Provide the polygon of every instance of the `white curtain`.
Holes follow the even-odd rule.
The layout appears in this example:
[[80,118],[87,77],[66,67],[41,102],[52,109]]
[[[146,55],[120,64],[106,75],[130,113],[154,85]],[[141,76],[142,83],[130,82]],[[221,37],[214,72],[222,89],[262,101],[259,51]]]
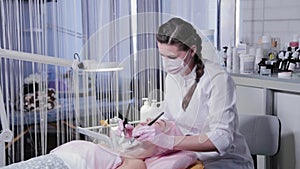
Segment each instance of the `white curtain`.
[[[143,0],[133,1],[127,0],[123,1],[119,0],[102,1],[94,0],[0,0],[1,17],[0,18],[1,24],[0,29],[2,33],[0,38],[0,44],[1,48],[45,55],[69,59],[73,59],[74,53],[79,53],[81,60],[92,60],[97,63],[106,62],[119,62],[123,64],[125,68],[122,75],[123,79],[122,84],[128,84],[128,80],[136,73],[149,67],[160,68],[161,65],[156,48],[155,37],[155,33],[159,25],[171,17],[177,16],[189,21],[199,29],[215,29],[216,13],[216,1],[204,0],[187,0],[183,1],[179,0]],[[132,3],[136,3],[136,9],[131,9]],[[131,15],[134,10],[138,17]],[[48,72],[54,72],[51,66]],[[135,38],[136,44],[132,43]]]
[[[82,59],[93,59],[99,61],[121,61],[132,54],[134,48],[141,50],[148,48],[155,48],[155,37],[147,35],[147,39],[139,37],[137,46],[133,46],[132,41],[132,25],[138,27],[137,33],[146,32],[155,32],[159,24],[166,21],[170,17],[177,16],[187,20],[194,24],[198,29],[215,29],[216,23],[216,1],[204,0],[190,0],[186,1],[176,0],[150,1],[148,0],[136,1],[138,9],[131,9],[131,0],[122,1],[118,0],[103,1],[93,0],[84,1],[80,0],[0,0],[0,22],[1,20],[0,28],[1,32],[0,41],[1,48],[6,49],[72,59],[74,53],[80,53]],[[131,13],[136,10],[139,15],[148,12],[152,12],[165,15],[157,15],[152,18],[139,17],[136,25],[132,23]]]
[[[80,52],[91,36],[111,22],[121,17],[130,15],[130,1],[118,1],[120,0],[107,1],[87,0],[89,1],[73,0],[69,1],[65,0],[17,0],[13,1],[9,0],[1,0],[0,3],[1,15],[0,19],[1,23],[1,37],[0,42],[1,48],[6,49],[52,56],[72,59],[75,52]],[[112,33],[118,33],[122,25],[114,25],[114,31],[109,32],[110,37],[106,40],[110,43],[118,38]],[[94,56],[82,56],[89,58]]]
[[[97,63],[104,62],[124,62],[124,60],[130,60],[130,56],[132,51],[130,15],[130,0],[112,0],[108,1],[90,0],[0,0],[0,45],[1,49],[0,64],[0,87],[3,91],[5,106],[8,116],[11,129],[17,138],[12,143],[6,144],[6,159],[8,164],[24,160],[30,157],[48,153],[54,147],[79,137],[72,126],[79,125],[71,120],[75,117],[72,113],[74,109],[74,103],[71,99],[72,93],[78,95],[82,94],[78,87],[72,88],[75,86],[84,87],[88,90],[83,90],[86,99],[82,99],[84,104],[77,105],[80,110],[84,110],[89,109],[93,106],[98,107],[89,112],[85,112],[96,114],[99,107],[111,107],[106,105],[111,102],[111,94],[103,92],[109,90],[114,91],[118,86],[113,79],[119,76],[113,73],[87,73],[79,79],[72,81],[68,74],[70,67],[47,64],[48,57],[45,56],[43,63],[33,61],[35,57],[43,57],[45,55],[58,59],[64,59],[72,61],[75,53],[79,54],[81,61],[86,60],[90,60]],[[26,80],[31,75],[38,75],[31,78],[33,84],[38,83],[39,91],[33,93],[43,92],[50,88],[54,87],[57,93],[56,94],[57,103],[63,100],[65,104],[59,104],[51,112],[55,114],[53,121],[48,118],[49,112],[47,109],[30,111],[23,110],[25,99],[23,100]],[[11,54],[16,51],[27,53],[16,53],[22,57],[31,57],[31,62],[15,59],[11,59],[4,56],[6,51]],[[97,105],[95,100],[88,99],[90,92],[99,93],[97,100],[106,98],[108,102],[101,102],[101,105]],[[29,122],[27,116],[29,113],[33,120]],[[95,125],[99,123],[98,119],[92,119]],[[65,119],[67,125],[63,123],[60,119]],[[114,99],[119,99],[114,92]],[[90,123],[79,123],[82,125],[87,125]],[[61,112],[70,112],[68,115]],[[33,91],[38,87],[33,87]],[[126,75],[129,79],[130,74]],[[43,60],[39,58],[35,60]],[[35,108],[38,104],[34,104]]]

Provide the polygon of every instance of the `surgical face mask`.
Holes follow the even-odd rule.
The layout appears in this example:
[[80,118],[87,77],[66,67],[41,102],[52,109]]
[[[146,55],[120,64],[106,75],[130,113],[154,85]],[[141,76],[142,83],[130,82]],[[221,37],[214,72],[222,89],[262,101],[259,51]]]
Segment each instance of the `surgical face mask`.
[[183,59],[175,58],[177,59],[172,59],[165,57],[163,57],[163,66],[166,71],[171,74],[178,74],[178,73],[182,75],[189,67],[188,68],[189,63],[185,65],[184,66],[184,61],[185,59],[188,55],[190,51],[190,49],[186,54]]

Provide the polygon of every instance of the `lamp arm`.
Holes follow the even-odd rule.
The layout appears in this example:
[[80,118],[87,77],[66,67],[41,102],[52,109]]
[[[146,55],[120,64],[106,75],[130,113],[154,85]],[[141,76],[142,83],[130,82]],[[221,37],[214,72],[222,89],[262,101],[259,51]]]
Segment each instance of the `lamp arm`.
[[0,116],[2,128],[2,131],[0,131],[0,142],[10,142],[12,140],[13,136],[13,134],[11,130],[9,129],[7,116],[4,105],[3,97],[1,87],[0,89]]

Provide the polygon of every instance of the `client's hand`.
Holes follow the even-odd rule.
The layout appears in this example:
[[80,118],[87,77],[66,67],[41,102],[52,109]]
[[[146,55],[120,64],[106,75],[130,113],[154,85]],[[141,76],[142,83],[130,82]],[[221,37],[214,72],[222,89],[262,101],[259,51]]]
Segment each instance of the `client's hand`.
[[171,150],[172,150],[174,146],[175,136],[168,135],[162,132],[162,131],[157,125],[147,126],[149,125],[145,125],[143,126],[137,127],[133,129],[132,136],[134,137],[139,141],[147,141],[157,146]]
[[134,128],[133,126],[129,124],[125,124],[125,128],[123,123],[125,122],[122,120],[120,120],[118,125],[117,132],[116,130],[117,135],[121,136],[124,131],[125,133],[125,137],[128,138],[132,138],[132,132]]

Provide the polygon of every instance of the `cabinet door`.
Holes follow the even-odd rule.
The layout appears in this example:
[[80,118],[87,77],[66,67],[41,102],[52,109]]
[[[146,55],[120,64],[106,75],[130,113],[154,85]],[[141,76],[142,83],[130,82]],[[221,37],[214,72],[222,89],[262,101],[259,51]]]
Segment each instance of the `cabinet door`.
[[239,113],[254,114],[266,114],[266,101],[265,90],[261,88],[250,87],[242,86],[238,86],[236,87],[237,97],[237,108]]
[[274,93],[275,103],[275,112],[279,118],[281,122],[281,145],[279,153],[276,157],[277,159],[277,163],[278,169],[281,169],[285,168],[290,169],[300,169],[300,127],[299,123],[300,117],[300,94],[293,94],[276,92]]
[[[267,113],[266,109],[267,105],[266,89],[253,87],[241,86],[237,85],[236,89],[237,97],[237,105],[238,113],[244,114],[242,113],[249,114],[262,115],[267,114]],[[258,169],[262,169],[266,168],[266,158],[263,156],[257,156],[257,167]]]

